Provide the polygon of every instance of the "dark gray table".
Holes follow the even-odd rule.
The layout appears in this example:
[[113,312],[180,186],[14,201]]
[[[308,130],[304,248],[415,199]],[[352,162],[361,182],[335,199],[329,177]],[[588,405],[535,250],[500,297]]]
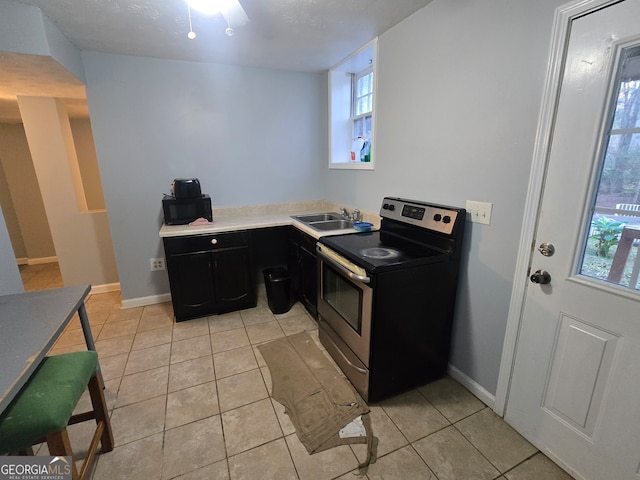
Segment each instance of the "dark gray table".
[[0,296],[0,413],[6,408],[27,381],[77,312],[79,315],[88,350],[96,350],[93,339],[84,303],[91,289],[90,285],[83,285],[10,295]]

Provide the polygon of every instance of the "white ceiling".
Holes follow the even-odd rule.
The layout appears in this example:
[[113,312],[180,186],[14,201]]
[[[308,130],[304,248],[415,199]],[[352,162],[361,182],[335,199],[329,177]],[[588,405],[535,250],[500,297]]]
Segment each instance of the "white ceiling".
[[[249,66],[311,72],[327,70],[373,38],[389,29],[433,0],[240,0],[250,22],[239,27],[230,19],[235,34],[230,37],[224,33],[228,22],[220,15],[208,17],[192,11],[193,30],[198,34],[194,40],[188,40],[189,22],[185,0],[19,0],[19,2],[39,7],[80,50],[201,62],[225,63]],[[5,54],[0,52],[0,119],[8,121],[18,115],[15,94],[56,96],[70,99],[70,109],[78,115],[87,114],[83,105],[84,89],[70,74],[46,57]]]

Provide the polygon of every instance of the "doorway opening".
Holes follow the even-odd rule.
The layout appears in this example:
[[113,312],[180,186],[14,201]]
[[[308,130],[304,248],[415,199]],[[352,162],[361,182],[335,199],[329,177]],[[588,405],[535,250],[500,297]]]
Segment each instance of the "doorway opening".
[[[20,115],[0,120],[0,202],[12,247],[20,273],[25,291],[31,291],[64,287],[62,272],[65,266],[59,263],[40,187],[40,181],[55,182],[55,179],[39,179],[36,173],[24,127]],[[68,167],[76,172],[78,204],[78,211],[88,214],[98,214],[106,210],[90,121],[87,115],[68,116],[76,162]]]

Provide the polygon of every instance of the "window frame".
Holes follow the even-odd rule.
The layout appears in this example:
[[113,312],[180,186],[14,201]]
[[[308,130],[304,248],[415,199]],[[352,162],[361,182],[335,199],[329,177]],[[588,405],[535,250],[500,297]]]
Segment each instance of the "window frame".
[[373,74],[372,97],[370,144],[375,147],[375,137],[377,90],[377,37],[351,55],[329,70],[328,75],[329,101],[329,151],[328,168],[333,169],[369,170],[375,169],[375,148],[371,149],[370,162],[356,162],[350,161],[350,152],[354,137],[354,121],[358,118],[365,118],[369,113],[355,115],[356,80],[370,72]]
[[[352,93],[351,120],[352,140],[360,136],[366,136],[370,141],[371,135],[371,131],[366,135],[367,132],[356,132],[356,122],[361,119],[366,125],[366,118],[371,118],[370,122],[372,125],[373,117],[373,103],[374,95],[373,88],[375,80],[372,65],[356,73],[352,73]],[[359,80],[371,74],[372,76],[371,91],[358,97],[358,84]],[[360,100],[367,97],[371,97],[371,109],[367,110],[362,113],[358,113],[358,104]]]

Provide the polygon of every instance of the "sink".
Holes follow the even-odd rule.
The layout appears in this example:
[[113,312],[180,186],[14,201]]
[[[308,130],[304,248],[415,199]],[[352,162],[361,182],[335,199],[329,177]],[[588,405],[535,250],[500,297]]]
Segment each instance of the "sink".
[[337,212],[327,212],[326,213],[304,214],[292,216],[293,219],[300,221],[312,228],[319,231],[326,231],[346,229],[353,228],[353,222],[345,218]]
[[310,227],[321,231],[336,230],[352,228],[354,224],[350,221],[342,219],[337,220],[329,220],[312,222],[308,223]]
[[340,220],[342,219],[341,215],[337,213],[332,212],[330,213],[308,214],[293,216],[294,219],[301,221],[305,223],[318,222],[333,220]]

